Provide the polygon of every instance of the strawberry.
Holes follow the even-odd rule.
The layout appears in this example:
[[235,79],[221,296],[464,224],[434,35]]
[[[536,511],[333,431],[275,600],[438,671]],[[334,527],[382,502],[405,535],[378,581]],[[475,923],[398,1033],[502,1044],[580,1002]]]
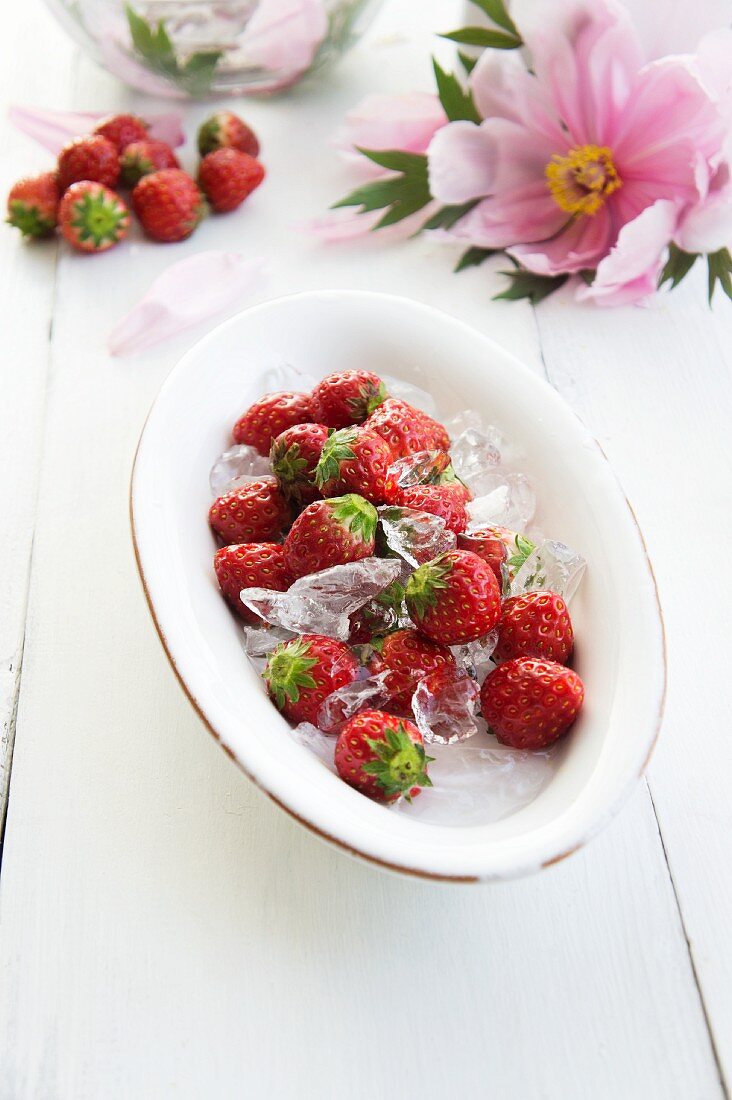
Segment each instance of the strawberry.
[[292,576],[297,578],[337,565],[359,560],[373,555],[378,517],[374,506],[355,493],[313,502],[296,519],[285,540],[285,562]]
[[426,769],[432,758],[426,756],[422,735],[413,723],[378,710],[366,710],[351,718],[343,728],[336,743],[335,760],[337,771],[344,781],[367,796],[379,802],[392,803],[402,796],[410,800],[420,792],[420,788],[432,786]]
[[401,490],[397,499],[397,504],[438,516],[445,521],[446,528],[458,534],[466,529],[467,517],[463,495],[451,485],[414,485]]
[[396,491],[396,484],[388,473],[391,462],[391,451],[389,445],[377,434],[362,427],[350,427],[331,432],[324,445],[314,476],[315,484],[327,498],[349,492],[358,494],[377,505],[392,498]]
[[328,437],[328,430],[324,425],[312,423],[295,424],[281,432],[273,441],[270,452],[270,461],[275,475],[286,498],[299,504],[312,502],[322,496],[314,481],[315,471],[324,445]]
[[235,443],[252,445],[261,455],[269,455],[273,440],[286,429],[294,425],[313,422],[314,418],[309,395],[303,393],[279,392],[266,395],[251,406],[235,424],[232,434]]
[[500,590],[492,570],[480,557],[468,551],[452,550],[419,567],[410,577],[406,592],[406,600],[410,615],[417,628],[431,640],[449,645],[461,644],[482,637],[493,629],[500,617]]
[[535,547],[534,543],[525,536],[500,526],[479,527],[458,535],[458,548],[471,551],[481,557],[491,566],[502,589],[507,581],[512,579],[516,571]]
[[241,602],[239,595],[243,588],[256,587],[283,592],[289,587],[290,579],[284,564],[283,547],[279,544],[267,542],[256,543],[227,545],[218,550],[214,558],[214,568],[223,596],[232,608],[241,618],[250,623],[261,622],[260,617]]
[[308,722],[317,725],[319,711],[323,702],[331,693],[355,680],[360,666],[354,654],[345,643],[318,634],[304,634],[279,646],[270,654],[263,675],[270,695],[281,712],[293,723]]
[[407,716],[412,716],[412,696],[417,683],[429,673],[442,668],[455,668],[455,658],[449,649],[422,636],[415,629],[402,629],[389,634],[380,642],[374,644],[375,651],[369,663],[369,670],[374,675],[384,672],[390,673],[385,683],[392,694],[387,708],[394,713]]
[[573,649],[573,630],[567,606],[562,597],[552,591],[538,590],[509,598],[504,602],[498,628],[498,640],[494,655],[496,662],[502,662],[520,656],[525,656],[555,661],[565,665]]
[[487,677],[481,689],[481,704],[482,714],[501,743],[520,749],[539,750],[551,745],[569,729],[583,705],[584,687],[579,676],[573,671],[553,661],[519,656],[502,664]]
[[250,481],[216,499],[209,510],[209,523],[225,544],[260,542],[267,542],[279,536],[289,520],[289,510],[285,499],[274,477],[265,477]]
[[390,444],[395,459],[401,458],[413,453],[429,450],[448,451],[450,444],[449,437],[444,427],[427,415],[404,402],[394,398],[386,398],[367,419],[365,426],[375,431]]
[[50,235],[56,227],[59,198],[56,172],[47,172],[35,177],[23,178],[13,185],[8,196],[7,208],[8,212],[7,220],[9,224],[19,229],[25,237],[38,238]]
[[359,370],[348,370],[327,375],[313,389],[311,395],[314,411],[319,421],[330,427],[338,429],[363,422],[387,397],[384,384],[378,376],[370,372]]
[[65,239],[77,250],[90,253],[106,251],[125,238],[129,228],[130,218],[127,206],[115,192],[97,182],[80,181],[71,185],[66,191],[59,206],[58,217],[60,229]]
[[206,213],[207,209],[205,201],[194,180],[181,169],[163,169],[142,177],[132,192],[132,204],[146,234],[153,239],[163,242],[176,242],[189,237]]
[[234,113],[222,110],[217,112],[204,121],[198,131],[198,148],[201,158],[218,149],[230,147],[254,157],[259,156],[260,144],[253,130]]
[[114,188],[118,181],[120,170],[118,150],[112,142],[100,135],[90,135],[77,138],[66,144],[59,153],[57,165],[59,191],[63,194],[74,182],[85,181],[92,181],[100,183],[110,188]]
[[138,117],[130,114],[119,114],[102,119],[94,128],[93,133],[102,136],[112,143],[120,154],[131,144],[147,140],[148,124]]
[[171,147],[164,142],[148,139],[134,141],[128,144],[120,155],[121,177],[121,182],[125,187],[134,188],[142,177],[160,170],[180,167],[178,159]]
[[200,163],[198,174],[198,182],[213,210],[222,213],[233,211],[261,184],[265,175],[264,167],[257,159],[234,148],[222,148],[207,154]]

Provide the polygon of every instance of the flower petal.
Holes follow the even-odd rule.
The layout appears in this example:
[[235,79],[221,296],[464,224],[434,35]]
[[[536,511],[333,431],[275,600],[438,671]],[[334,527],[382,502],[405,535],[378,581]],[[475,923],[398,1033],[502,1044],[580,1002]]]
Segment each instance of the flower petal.
[[711,253],[732,245],[732,184],[728,167],[724,165],[718,171],[707,196],[683,215],[674,238],[676,244],[685,251],[692,253]]
[[603,305],[621,305],[645,300],[655,292],[662,267],[667,246],[674,233],[679,211],[677,204],[668,200],[659,200],[622,228],[615,245],[607,257],[599,263],[593,285],[580,288],[577,293],[578,300],[591,300]]
[[701,37],[711,32],[716,33],[730,24],[730,0],[694,0],[694,3],[669,0],[624,0],[624,5],[628,10],[639,35],[645,58],[650,60],[672,54],[680,54],[694,52]]
[[516,244],[506,250],[525,267],[538,274],[550,276],[595,268],[610,247],[614,233],[613,221],[607,204],[593,216],[581,216],[572,220],[551,239],[528,244]]
[[379,150],[395,149],[417,153],[425,153],[436,131],[447,123],[446,116],[437,96],[427,93],[413,92],[400,95],[370,94],[346,114],[343,124],[334,137],[334,145],[345,151],[352,151],[356,148]]
[[489,193],[492,187],[496,160],[495,144],[488,130],[467,121],[458,121],[450,124],[437,131],[430,144],[428,151],[430,192],[435,199],[445,204],[460,204],[481,197]]
[[470,77],[470,84],[475,104],[480,114],[486,119],[502,118],[525,126],[556,143],[553,151],[566,146],[567,140],[549,100],[536,77],[528,72],[524,58],[516,51],[495,51],[488,49],[483,52]]
[[293,74],[302,72],[310,66],[317,50],[328,32],[328,18],[322,0],[259,0],[240,40],[240,50],[247,63],[259,66],[269,71],[279,71]]
[[[61,111],[12,105],[8,112],[11,123],[18,129],[55,154],[72,138],[88,133],[106,114],[102,112],[81,112]],[[147,115],[146,120],[150,125],[150,136],[176,147],[186,141],[181,127],[182,117],[179,111]]]

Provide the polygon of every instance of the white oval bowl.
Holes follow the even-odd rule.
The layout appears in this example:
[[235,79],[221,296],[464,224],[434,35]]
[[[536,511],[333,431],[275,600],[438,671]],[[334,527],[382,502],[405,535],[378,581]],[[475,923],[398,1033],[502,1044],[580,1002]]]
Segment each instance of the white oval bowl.
[[[299,294],[251,308],[216,329],[185,355],[163,385],[143,430],[133,472],[131,502],[133,533],[140,575],[160,637],[182,686],[212,733],[251,779],[300,822],[347,851],[394,870],[433,878],[469,881],[508,878],[547,866],[576,850],[611,817],[643,771],[659,730],[665,689],[665,651],[662,620],[652,571],[633,512],[596,441],[552,388],[488,338],[451,317],[410,300],[372,293],[334,291]],[[207,477],[214,458],[229,445],[231,423],[257,395],[249,392],[252,378],[286,362],[319,377],[347,367],[380,370],[430,390],[444,419],[467,407],[478,410],[522,450],[522,468],[536,483],[541,528],[585,555],[589,568],[572,608],[577,642],[575,664],[586,685],[586,702],[554,777],[531,804],[501,820],[480,826],[436,825],[394,813],[355,792],[291,737],[287,724],[267,698],[260,679],[243,655],[235,622],[218,591],[211,566],[215,543],[206,521],[211,500]]]

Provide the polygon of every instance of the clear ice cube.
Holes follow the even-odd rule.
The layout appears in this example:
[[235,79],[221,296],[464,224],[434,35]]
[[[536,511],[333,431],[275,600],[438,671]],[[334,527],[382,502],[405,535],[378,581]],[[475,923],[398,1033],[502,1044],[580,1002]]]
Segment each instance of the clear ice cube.
[[462,433],[470,429],[483,432],[486,427],[480,414],[474,410],[467,409],[463,410],[444,422],[445,427],[452,442],[456,441]]
[[487,635],[464,644],[451,647],[452,652],[455,657],[459,667],[465,670],[472,679],[481,684],[486,676],[494,667],[491,659],[498,640],[498,631],[494,629]]
[[261,657],[266,656],[280,644],[295,636],[292,631],[286,630],[279,627],[265,626],[261,627],[246,625],[244,629],[243,641],[245,653],[251,657]]
[[405,380],[379,373],[389,395],[403,401],[433,417],[437,415],[437,404],[431,393]]
[[388,703],[393,694],[386,685],[390,677],[390,672],[383,672],[376,675],[358,679],[337,689],[325,699],[318,713],[318,722],[321,729],[330,733],[338,732],[341,726],[360,711],[368,709],[379,709]]
[[406,488],[411,486],[424,484],[429,482],[431,478],[437,478],[449,464],[449,459],[445,452],[435,451],[420,451],[398,460],[389,469],[388,474],[395,479],[400,488]]
[[492,474],[487,472],[481,478],[484,494],[467,503],[466,508],[468,515],[468,531],[486,526],[500,525],[512,530],[523,531],[531,520],[535,512],[536,504],[536,494],[530,481],[524,474],[506,473],[495,469]]
[[457,542],[456,535],[447,529],[444,520],[440,517],[414,509],[392,506],[385,506],[377,509],[387,545],[411,565],[416,567],[455,547]]
[[272,469],[268,458],[260,455],[254,448],[247,445],[237,445],[226,451],[218,457],[211,469],[209,479],[212,494],[217,497],[244,484],[250,480],[272,474]]
[[336,738],[326,734],[316,726],[308,722],[302,722],[291,730],[292,736],[297,742],[311,751],[332,771],[336,772],[334,759]]
[[547,589],[559,593],[568,603],[575,594],[586,568],[586,562],[584,558],[561,542],[547,540],[537,547],[526,559],[513,578],[510,590],[512,596],[541,589]]
[[501,460],[501,454],[490,436],[480,430],[470,427],[461,433],[452,443],[450,452],[455,473],[467,486],[475,496],[481,496],[494,487],[496,468]]
[[461,669],[454,678],[440,677],[440,687],[436,690],[431,690],[429,676],[419,681],[413,695],[412,705],[416,723],[426,743],[451,744],[463,741],[473,736],[479,730],[475,718],[475,710],[479,689],[475,681]]
[[349,616],[379,593],[401,574],[402,563],[395,559],[370,558],[337,566],[300,578],[285,593],[259,588],[244,588],[240,594],[241,601],[268,623],[298,633],[316,633],[346,641],[350,630]]

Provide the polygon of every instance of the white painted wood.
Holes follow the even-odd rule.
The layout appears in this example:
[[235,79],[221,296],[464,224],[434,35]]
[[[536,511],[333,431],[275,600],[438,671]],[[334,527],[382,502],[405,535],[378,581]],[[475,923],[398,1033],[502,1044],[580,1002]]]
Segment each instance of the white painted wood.
[[[277,1098],[483,1096],[512,1099],[711,1100],[723,1094],[648,789],[642,785],[625,811],[586,851],[531,880],[491,889],[444,887],[392,878],[348,860],[305,833],[249,786],[203,730],[166,665],[137,583],[127,527],[126,488],[136,437],[160,380],[196,332],[128,361],[109,360],[103,343],[112,325],[167,262],[201,248],[234,246],[270,257],[271,274],[259,297],[305,288],[345,285],[407,293],[479,325],[541,371],[542,348],[530,308],[489,302],[499,280],[487,269],[451,276],[448,257],[426,241],[323,248],[292,229],[293,221],[316,215],[347,186],[348,176],[323,149],[346,106],[374,87],[428,87],[427,29],[453,22],[440,3],[388,5],[371,41],[323,85],[281,101],[246,105],[264,140],[270,180],[239,216],[210,221],[190,243],[170,248],[139,242],[93,260],[64,253],[60,263],[41,481],[12,786],[0,892],[0,1096],[18,1100],[273,1096]],[[675,542],[678,494],[694,551],[715,542],[720,514],[694,474],[712,467],[712,432],[726,397],[711,324],[691,289],[689,301],[656,316],[627,312],[604,315],[548,302],[538,317],[549,375],[599,432],[645,521],[676,642],[669,717],[652,777],[680,899],[719,1048],[731,1001],[724,971],[729,894],[707,901],[724,875],[725,780],[721,710],[712,701],[699,724],[685,668],[701,682],[713,638],[727,637],[706,596],[707,633],[695,597],[699,584]],[[112,80],[73,60],[79,78],[68,107],[110,107],[131,101]],[[4,28],[17,50],[15,95],[24,100],[35,63],[30,38],[11,34],[14,7]],[[667,407],[672,430],[646,427],[646,444],[632,427],[632,402],[638,392],[645,418]],[[44,74],[73,62],[69,47],[52,31],[56,48]],[[41,19],[40,0],[27,0],[23,27]],[[407,31],[417,22],[426,30],[411,44],[392,30]],[[38,290],[22,301],[37,323]],[[205,109],[189,111],[190,133]],[[668,465],[682,491],[662,477]],[[696,400],[708,415],[691,416]]]

